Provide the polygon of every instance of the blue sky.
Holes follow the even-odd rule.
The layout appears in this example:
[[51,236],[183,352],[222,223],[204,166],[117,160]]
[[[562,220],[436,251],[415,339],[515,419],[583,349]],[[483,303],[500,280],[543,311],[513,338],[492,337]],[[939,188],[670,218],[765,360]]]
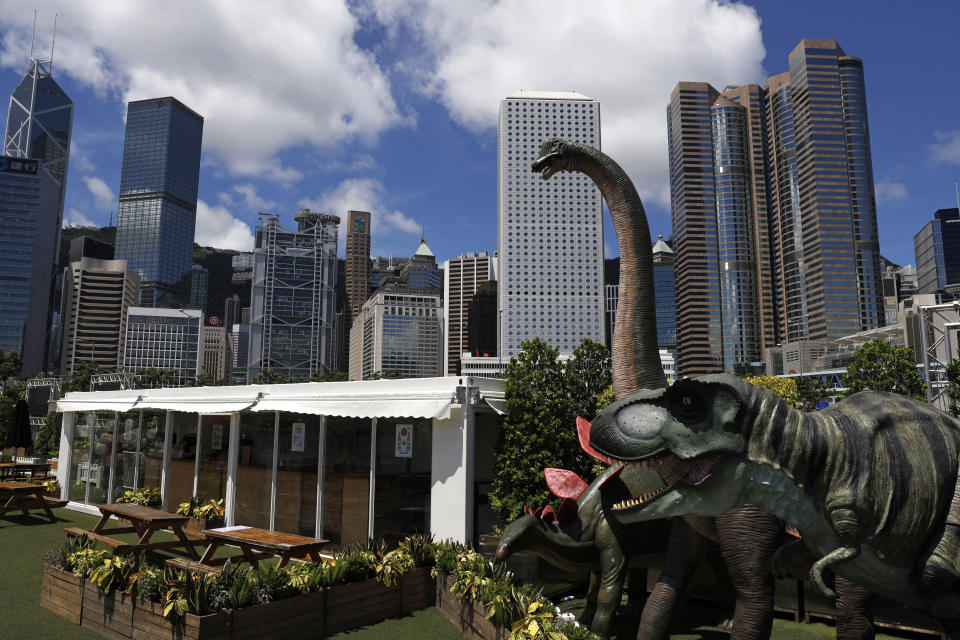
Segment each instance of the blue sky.
[[[960,133],[956,35],[960,2],[713,2],[706,0],[503,1],[389,0],[256,2],[171,0],[163,3],[72,1],[65,6],[38,1],[37,49],[48,50],[54,13],[60,11],[53,74],[77,104],[65,215],[68,222],[105,224],[116,207],[126,100],[174,95],[206,117],[197,225],[197,242],[228,248],[250,248],[258,210],[277,212],[291,225],[293,212],[303,205],[343,216],[349,208],[372,210],[373,252],[382,255],[411,255],[423,230],[439,261],[464,252],[496,249],[496,114],[500,98],[518,89],[575,90],[600,100],[603,148],[627,169],[645,200],[653,234],[669,235],[665,108],[671,88],[679,80],[708,81],[717,87],[758,81],[787,69],[787,53],[804,37],[836,38],[847,53],[864,59],[882,254],[900,264],[913,263],[912,237],[937,208],[956,206],[953,181],[960,176]],[[34,13],[18,1],[0,0],[0,92],[8,96],[24,73]],[[607,250],[615,256],[617,243],[608,222]]]

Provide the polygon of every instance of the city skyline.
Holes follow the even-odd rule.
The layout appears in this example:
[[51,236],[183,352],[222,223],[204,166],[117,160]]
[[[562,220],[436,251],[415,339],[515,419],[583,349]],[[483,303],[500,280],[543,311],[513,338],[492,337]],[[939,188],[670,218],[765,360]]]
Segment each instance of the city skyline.
[[[496,247],[495,117],[499,98],[520,89],[577,90],[605,104],[602,134],[606,152],[623,164],[645,198],[653,234],[669,235],[666,141],[662,110],[676,81],[703,80],[718,86],[762,81],[803,37],[835,38],[864,60],[877,190],[881,253],[899,264],[912,263],[912,237],[925,215],[955,205],[952,182],[960,172],[960,134],[948,108],[952,89],[941,100],[917,102],[898,89],[908,71],[911,83],[933,83],[944,71],[950,4],[911,18],[912,31],[905,33],[896,14],[881,9],[862,16],[855,8],[815,2],[800,16],[777,3],[717,4],[699,0],[669,10],[631,6],[620,31],[605,18],[587,15],[588,8],[565,5],[551,12],[580,19],[585,28],[610,30],[610,41],[580,61],[561,60],[544,65],[537,46],[557,24],[552,15],[542,15],[544,24],[526,31],[510,25],[485,53],[490,60],[480,79],[469,76],[468,46],[495,28],[523,15],[516,6],[463,8],[476,20],[478,33],[459,44],[448,37],[454,10],[424,2],[422,8],[437,20],[433,27],[372,2],[368,12],[331,5],[332,18],[319,34],[347,34],[349,45],[321,69],[298,63],[287,72],[272,49],[261,64],[273,64],[279,79],[261,79],[268,95],[289,72],[331,79],[349,100],[310,100],[316,112],[303,119],[302,96],[292,94],[280,118],[259,118],[256,108],[219,103],[210,97],[218,91],[232,99],[244,94],[243,78],[194,54],[195,65],[182,62],[205,38],[225,47],[229,29],[216,9],[204,9],[205,29],[182,34],[184,51],[161,60],[161,42],[174,14],[122,15],[110,23],[131,32],[126,36],[94,23],[104,9],[80,3],[58,28],[54,75],[77,104],[66,207],[67,221],[106,224],[116,210],[125,100],[173,94],[207,117],[197,228],[198,243],[249,249],[258,211],[285,212],[307,205],[343,217],[348,209],[372,210],[372,254],[402,256],[423,227],[439,260]],[[33,15],[10,4],[0,30],[6,38],[0,56],[5,90],[12,93],[28,52]],[[296,21],[317,27],[317,15],[297,15],[293,7],[266,17],[245,14],[237,18],[297,32]],[[671,43],[684,21],[725,34],[717,48],[703,41]],[[644,69],[598,67],[602,56],[614,53],[647,61]],[[255,43],[229,42],[239,67],[266,44],[258,35]],[[393,36],[390,26],[417,36],[436,35],[433,45],[415,37],[421,56]],[[38,42],[43,43],[55,9],[40,2]],[[235,130],[257,116],[258,130],[236,137]],[[616,255],[616,241],[606,220],[607,256]],[[896,53],[882,43],[903,38],[911,45]],[[101,57],[83,55],[94,46],[102,49]],[[332,69],[339,63],[356,81]],[[155,34],[132,25],[150,24]],[[651,20],[664,34],[649,32]],[[331,131],[325,117],[341,126]]]

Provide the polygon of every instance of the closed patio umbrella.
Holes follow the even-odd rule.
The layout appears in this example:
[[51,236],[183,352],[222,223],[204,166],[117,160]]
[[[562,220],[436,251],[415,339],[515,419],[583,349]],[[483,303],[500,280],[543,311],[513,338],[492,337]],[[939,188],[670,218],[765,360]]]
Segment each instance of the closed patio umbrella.
[[30,448],[33,444],[31,436],[29,417],[29,408],[27,402],[23,399],[19,399],[16,404],[14,410],[13,420],[7,435],[6,447],[17,447]]

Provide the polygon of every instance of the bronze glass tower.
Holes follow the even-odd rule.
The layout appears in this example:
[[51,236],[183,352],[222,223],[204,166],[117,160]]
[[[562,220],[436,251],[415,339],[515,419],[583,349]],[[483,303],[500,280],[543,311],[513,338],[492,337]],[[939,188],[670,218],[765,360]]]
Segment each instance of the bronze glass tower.
[[884,317],[872,171],[861,60],[846,55],[834,40],[803,40],[790,55],[790,71],[767,79],[766,84],[729,87],[721,93],[706,83],[680,82],[673,91],[667,113],[673,233],[676,244],[677,327],[679,348],[678,372],[683,376],[718,371],[749,373],[763,360],[763,350],[779,342],[842,336],[882,325]]
[[346,263],[345,267],[347,300],[350,320],[357,316],[369,296],[370,264],[370,213],[362,211],[349,211],[348,216],[346,240]]

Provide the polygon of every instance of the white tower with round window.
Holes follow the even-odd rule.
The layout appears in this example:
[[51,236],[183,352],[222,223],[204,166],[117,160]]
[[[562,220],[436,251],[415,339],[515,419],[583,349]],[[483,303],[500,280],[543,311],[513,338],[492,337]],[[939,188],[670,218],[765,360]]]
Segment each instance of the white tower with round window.
[[498,300],[500,356],[505,359],[517,354],[523,341],[539,338],[563,352],[572,352],[585,338],[604,343],[602,196],[591,180],[582,173],[562,172],[545,181],[530,169],[544,141],[556,137],[600,148],[600,102],[575,92],[520,91],[501,101],[498,130],[498,247],[499,275]]

